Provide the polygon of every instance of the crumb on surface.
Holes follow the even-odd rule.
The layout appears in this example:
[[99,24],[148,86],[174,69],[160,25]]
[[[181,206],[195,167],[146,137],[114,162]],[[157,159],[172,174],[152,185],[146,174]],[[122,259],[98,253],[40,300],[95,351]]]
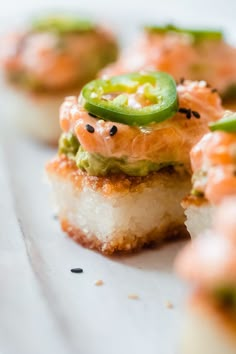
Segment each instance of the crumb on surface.
[[95,285],[98,286],[102,286],[104,284],[103,280],[100,279],[100,280],[95,281]]
[[167,301],[166,304],[166,308],[171,309],[173,309],[174,306],[173,305],[170,301]]
[[134,300],[138,300],[139,298],[140,297],[136,294],[130,294],[129,293],[128,298]]

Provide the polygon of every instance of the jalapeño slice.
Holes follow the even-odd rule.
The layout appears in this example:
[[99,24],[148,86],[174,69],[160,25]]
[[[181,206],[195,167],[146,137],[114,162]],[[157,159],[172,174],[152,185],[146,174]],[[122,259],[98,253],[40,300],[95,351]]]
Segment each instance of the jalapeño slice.
[[179,28],[169,24],[170,25],[162,26],[145,26],[144,29],[149,32],[154,33],[158,33],[163,34],[169,32],[175,32],[181,34],[186,34],[191,35],[194,39],[195,41],[210,40],[221,40],[223,39],[223,35],[222,31],[218,30],[202,29]]
[[53,32],[51,31],[57,32],[61,34],[91,31],[95,29],[95,26],[92,22],[88,21],[90,20],[82,19],[73,15],[54,15],[56,16],[51,16],[39,18],[34,20],[31,25],[31,27],[33,31],[44,32]]
[[161,122],[173,116],[178,111],[178,103],[176,85],[175,81],[169,74],[162,72],[150,72],[146,73],[134,73],[113,77],[109,79],[99,79],[91,82],[84,86],[80,97],[82,104],[87,111],[100,118],[129,125],[144,126],[154,122]]
[[209,127],[211,131],[223,131],[231,133],[236,133],[236,112],[231,112],[229,111],[225,113],[225,114],[221,119],[215,122],[210,123],[209,126]]

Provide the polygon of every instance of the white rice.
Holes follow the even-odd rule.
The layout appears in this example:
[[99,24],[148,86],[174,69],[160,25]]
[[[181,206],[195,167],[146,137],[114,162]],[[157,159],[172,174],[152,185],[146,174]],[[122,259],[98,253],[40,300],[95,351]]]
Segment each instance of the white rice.
[[190,234],[191,238],[195,238],[196,237],[200,234],[207,229],[211,228],[215,207],[210,205],[209,203],[204,203],[204,204],[200,206],[193,204],[188,206],[185,210],[186,219],[185,224]]
[[96,190],[87,186],[81,189],[75,188],[71,181],[65,180],[54,174],[50,174],[49,177],[53,190],[54,199],[58,209],[59,215],[64,218],[74,227],[81,230],[88,238],[95,236],[100,242],[105,243],[110,242],[122,235],[130,236],[133,235],[137,238],[141,238],[156,229],[159,238],[163,238],[163,234],[171,224],[180,225],[184,225],[184,212],[180,205],[181,200],[188,192],[190,188],[190,178],[185,176],[176,181],[176,175],[167,177],[162,174],[154,181],[141,189],[140,188],[129,192],[116,192],[108,196],[103,194],[101,190]]

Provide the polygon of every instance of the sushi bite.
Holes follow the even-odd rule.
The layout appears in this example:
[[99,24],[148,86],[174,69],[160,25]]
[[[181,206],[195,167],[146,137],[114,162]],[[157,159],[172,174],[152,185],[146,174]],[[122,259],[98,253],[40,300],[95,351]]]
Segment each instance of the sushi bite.
[[183,210],[180,205],[182,198],[189,192],[191,175],[189,152],[194,144],[208,131],[208,122],[218,120],[223,111],[220,98],[217,93],[213,93],[206,83],[186,81],[177,86],[174,80],[169,74],[162,72],[143,72],[118,76],[108,79],[99,79],[91,82],[84,86],[79,97],[67,97],[61,107],[60,114],[60,124],[63,132],[60,138],[58,156],[48,163],[46,170],[49,178],[62,227],[73,239],[85,246],[109,254],[118,251],[132,251],[147,245],[159,242],[166,238],[186,235]]
[[205,135],[193,148],[190,154],[193,172],[193,185],[191,195],[184,199],[182,203],[187,217],[186,224],[191,236],[194,237],[204,230],[210,227],[212,223],[212,215],[215,208],[225,198],[232,195],[236,195],[236,112],[225,111],[224,116],[218,121],[209,124],[209,126],[212,131]]
[[163,27],[153,26],[147,26],[144,30],[142,36],[128,49],[122,54],[116,63],[110,65],[101,72],[101,77],[108,77],[119,74],[142,70],[158,70],[168,72],[178,81],[184,78],[192,80],[204,80],[212,86],[213,90],[218,90],[222,97],[225,103],[236,102],[236,49],[225,41],[223,33],[218,30],[196,29],[190,29],[178,28],[172,25],[168,25]]
[[181,339],[181,345],[180,352],[183,354],[236,354],[236,198],[225,199],[217,209],[214,222],[214,227],[200,235],[189,244],[180,253],[176,261],[176,269],[178,273],[193,284],[195,288],[187,305],[185,322]]
[[36,19],[23,31],[9,34],[2,39],[0,46],[0,61],[2,72],[2,80],[10,97],[11,105],[9,112],[9,119],[16,118],[23,129],[36,138],[49,143],[56,143],[60,134],[59,126],[57,117],[60,104],[63,98],[69,94],[77,93],[85,83],[93,79],[101,68],[116,59],[118,51],[116,40],[110,31],[90,21],[79,18],[74,15],[62,15],[51,17],[45,17]]

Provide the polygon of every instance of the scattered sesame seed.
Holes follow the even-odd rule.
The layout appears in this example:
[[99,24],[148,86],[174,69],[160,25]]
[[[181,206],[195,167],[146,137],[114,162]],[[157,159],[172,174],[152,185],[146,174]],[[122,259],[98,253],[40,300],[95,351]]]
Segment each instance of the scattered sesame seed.
[[89,124],[86,124],[85,129],[86,127],[86,130],[90,133],[94,133],[95,130],[94,127]]
[[70,272],[75,273],[83,273],[83,269],[81,268],[74,268],[70,270],[72,271]]
[[114,124],[110,130],[109,134],[111,135],[109,136],[114,136],[117,132],[118,130],[116,126]]
[[186,114],[186,118],[189,119],[191,118],[192,114],[192,112],[190,108]]
[[92,113],[88,112],[88,115],[94,118],[97,118],[97,116]]
[[65,99],[65,101],[70,102],[72,102],[76,100],[76,96],[66,96]]
[[169,301],[166,302],[166,307],[169,309],[173,309],[174,305],[173,307],[173,304]]
[[214,88],[210,91],[213,93],[217,93],[219,91],[215,88]]
[[206,81],[202,80],[198,83],[198,86],[202,88],[203,88],[207,86],[207,85]]
[[184,78],[180,78],[180,83],[181,85],[184,84],[185,79]]
[[179,108],[179,112],[182,113],[186,114],[189,110],[188,108]]
[[97,280],[95,283],[96,286],[102,286],[104,284],[103,280]]
[[192,111],[193,116],[198,119],[200,118],[200,116],[199,112],[195,111]]
[[139,298],[140,297],[136,294],[129,294],[128,297],[129,299],[134,300],[138,300]]

